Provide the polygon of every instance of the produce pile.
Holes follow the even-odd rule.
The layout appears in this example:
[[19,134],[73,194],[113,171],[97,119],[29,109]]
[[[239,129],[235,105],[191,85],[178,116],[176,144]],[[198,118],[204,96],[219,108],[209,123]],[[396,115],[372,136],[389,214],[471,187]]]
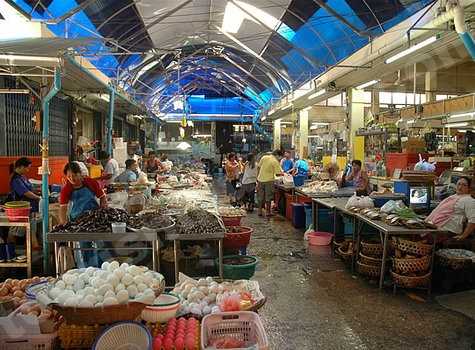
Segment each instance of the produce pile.
[[224,232],[225,228],[218,216],[205,210],[201,208],[194,208],[189,210],[183,215],[177,217],[176,224],[176,231],[178,234],[197,235],[212,235],[217,233]]
[[156,324],[152,327],[151,331],[153,338],[153,350],[192,350],[199,349],[200,329],[200,322],[194,318],[187,319],[183,318],[173,318],[169,320],[166,326],[162,327],[158,324]]
[[333,193],[337,191],[338,191],[338,186],[336,182],[334,181],[313,181],[301,187],[301,190],[306,193]]
[[172,219],[169,216],[163,215],[156,211],[150,211],[132,216],[131,216],[127,222],[127,226],[135,229],[139,229],[145,227],[152,229],[158,229],[168,227],[172,225],[173,223]]
[[197,281],[181,275],[180,281],[173,290],[174,293],[180,296],[183,300],[178,314],[185,315],[190,313],[199,317],[212,313],[246,310],[248,309],[264,298],[256,281],[243,280],[231,282],[226,281],[221,283],[216,282],[212,277],[202,278]]
[[156,292],[161,290],[164,279],[162,275],[150,270],[144,266],[136,266],[115,261],[111,262],[104,262],[100,268],[89,267],[85,269],[76,269],[70,270],[61,276],[59,280],[54,283],[48,291],[49,300],[44,301],[53,302],[63,306],[70,307],[89,308],[120,304],[125,304],[130,301],[134,301],[149,305],[154,304],[156,297]]
[[219,207],[218,210],[219,215],[223,217],[241,217],[246,216],[246,211],[242,209],[233,207]]
[[88,211],[80,216],[75,220],[69,222],[63,225],[58,225],[53,228],[52,232],[62,232],[66,233],[83,232],[112,232],[111,224],[118,222],[127,222],[129,219],[129,215],[126,210],[115,208],[98,208],[100,209]]

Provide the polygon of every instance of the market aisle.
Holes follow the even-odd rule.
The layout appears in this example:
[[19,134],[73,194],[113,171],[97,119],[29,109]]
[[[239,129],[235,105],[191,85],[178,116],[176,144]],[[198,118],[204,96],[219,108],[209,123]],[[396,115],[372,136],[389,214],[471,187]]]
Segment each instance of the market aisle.
[[[395,297],[390,290],[380,294],[375,283],[371,284],[360,278],[353,278],[351,274],[338,259],[332,258],[328,248],[312,247],[308,250],[303,240],[303,233],[293,228],[289,222],[278,216],[268,221],[253,214],[244,219],[243,225],[254,227],[255,231],[251,241],[249,252],[259,257],[260,262],[255,276],[268,300],[261,313],[273,350],[356,349],[475,349],[475,321],[457,313],[444,309],[434,302],[426,303],[413,300],[401,292]],[[218,193],[222,194],[222,186],[218,182],[217,189]],[[220,201],[226,204],[224,197],[220,195]]]

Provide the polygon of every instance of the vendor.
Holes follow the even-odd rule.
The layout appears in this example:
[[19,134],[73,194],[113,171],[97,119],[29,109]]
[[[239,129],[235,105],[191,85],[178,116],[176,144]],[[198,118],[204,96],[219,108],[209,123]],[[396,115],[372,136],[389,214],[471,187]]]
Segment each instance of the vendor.
[[329,174],[328,175],[328,179],[336,182],[339,183],[339,168],[337,164],[335,163],[328,163],[324,168],[325,173]]
[[163,167],[160,161],[156,156],[156,154],[153,150],[148,153],[148,158],[146,163],[145,164],[145,168],[147,173],[154,173],[161,172],[163,168]]
[[294,168],[289,172],[294,176],[308,176],[309,172],[309,167],[308,162],[304,159],[300,159],[296,158],[297,160],[294,165]]
[[[79,165],[75,162],[69,162],[64,169],[64,174],[66,177],[66,183],[61,190],[59,202],[60,204],[60,224],[64,224],[68,221],[76,219],[84,213],[88,211],[107,206],[106,196],[104,192],[97,181],[88,177],[82,177]],[[99,258],[97,252],[93,251],[83,251],[76,254],[76,261],[79,267],[86,267],[90,266],[99,267]],[[80,242],[80,247],[88,249],[93,247],[92,242]]]
[[100,155],[100,157],[104,170],[101,179],[105,181],[105,186],[109,185],[115,181],[119,174],[120,170],[118,162],[110,156],[108,152],[102,151]]
[[352,160],[352,170],[350,174],[346,177],[346,181],[353,181],[353,185],[356,187],[356,191],[357,195],[361,196],[365,196],[369,195],[370,190],[369,185],[369,178],[366,172],[362,168],[362,164],[360,160]]
[[167,155],[166,154],[162,154],[161,159],[161,164],[165,173],[167,173],[171,172],[172,166],[173,168],[173,163],[169,160]]
[[468,238],[475,233],[475,199],[471,197],[471,178],[463,176],[459,179],[456,186],[456,194],[444,199],[432,212],[427,218],[426,221],[436,225],[439,229],[451,232],[455,234],[455,239],[459,240],[463,240]]
[[26,201],[30,202],[31,210],[33,212],[39,212],[39,201],[41,200],[41,196],[33,192],[33,186],[26,176],[30,170],[32,164],[31,160],[25,157],[17,159],[14,164],[10,166],[11,177],[10,180],[10,189],[9,200],[16,201]]
[[289,173],[294,167],[294,162],[289,151],[285,151],[284,156],[285,157],[281,160],[280,165],[284,173]]
[[138,166],[137,162],[133,159],[129,159],[125,161],[126,168],[124,172],[123,172],[118,176],[117,177],[115,181],[119,183],[125,183],[136,182],[138,179]]
[[[69,162],[65,167],[63,172],[67,180],[61,191],[59,200],[60,206],[60,224],[64,224],[70,220],[74,220],[86,211],[95,209],[107,206],[106,197],[103,191],[96,180],[81,175],[81,170],[79,166],[76,162]],[[70,205],[69,216],[68,213],[68,205]],[[96,198],[100,201],[99,205]]]

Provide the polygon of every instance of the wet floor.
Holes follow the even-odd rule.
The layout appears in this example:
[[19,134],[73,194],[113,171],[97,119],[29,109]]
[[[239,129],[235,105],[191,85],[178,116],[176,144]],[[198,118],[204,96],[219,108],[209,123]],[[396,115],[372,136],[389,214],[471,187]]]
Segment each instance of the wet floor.
[[331,349],[475,349],[475,321],[461,314],[444,309],[434,301],[421,301],[400,290],[395,296],[390,289],[380,292],[376,283],[353,275],[339,259],[331,256],[329,247],[308,247],[303,240],[303,232],[293,228],[291,224],[279,215],[267,221],[252,213],[244,219],[243,224],[255,229],[248,252],[259,257],[258,270],[254,276],[260,283],[263,293],[268,297],[268,302],[260,312],[272,349],[284,350]]

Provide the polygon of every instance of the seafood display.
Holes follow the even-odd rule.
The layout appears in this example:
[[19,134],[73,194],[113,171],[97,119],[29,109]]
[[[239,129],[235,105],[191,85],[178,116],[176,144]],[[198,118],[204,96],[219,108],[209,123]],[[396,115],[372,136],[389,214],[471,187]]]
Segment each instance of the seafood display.
[[230,207],[219,207],[218,210],[219,215],[225,217],[239,217],[246,216],[246,211],[242,209],[238,208]]
[[184,214],[177,217],[176,224],[176,233],[180,234],[195,235],[210,235],[225,231],[224,225],[221,220],[217,215],[210,212],[201,208],[194,208],[189,210]]
[[338,186],[336,182],[334,181],[313,181],[301,187],[301,191],[305,193],[333,193],[337,191],[338,191]]
[[88,211],[80,216],[75,220],[69,222],[63,225],[59,225],[53,228],[52,232],[74,233],[75,232],[112,232],[111,224],[118,222],[127,222],[131,216],[124,209],[114,208],[100,208],[100,209]]
[[135,215],[130,217],[127,222],[127,227],[135,229],[148,228],[156,230],[171,226],[174,222],[169,216],[161,214],[160,212],[151,210],[153,211],[148,211],[141,213]]

